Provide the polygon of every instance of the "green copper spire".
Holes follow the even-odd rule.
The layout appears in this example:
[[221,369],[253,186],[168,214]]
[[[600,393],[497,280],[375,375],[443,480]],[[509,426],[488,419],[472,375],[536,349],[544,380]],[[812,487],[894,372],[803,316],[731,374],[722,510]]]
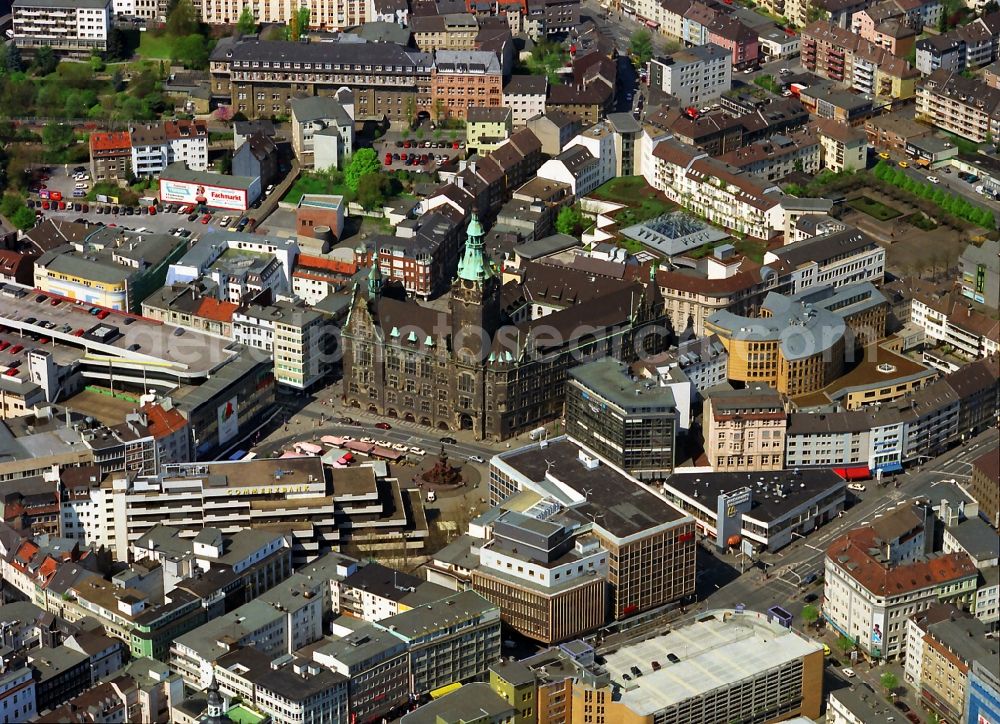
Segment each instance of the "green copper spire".
[[472,213],[467,230],[467,239],[463,256],[458,264],[458,277],[466,281],[481,282],[494,275],[495,271],[486,258],[483,251],[484,244],[483,240],[484,232],[476,214]]
[[372,263],[368,278],[368,295],[371,300],[375,300],[380,292],[382,283],[377,251],[372,256]]

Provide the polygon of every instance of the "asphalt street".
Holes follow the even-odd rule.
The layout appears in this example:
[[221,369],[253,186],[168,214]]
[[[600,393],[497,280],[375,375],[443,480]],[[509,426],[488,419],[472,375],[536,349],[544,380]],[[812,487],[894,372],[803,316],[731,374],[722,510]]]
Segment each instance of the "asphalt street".
[[941,483],[954,481],[961,484],[969,480],[972,461],[996,444],[999,434],[994,427],[965,443],[898,476],[899,488],[895,487],[890,477],[885,486],[880,486],[874,481],[866,482],[866,490],[843,515],[804,538],[798,540],[775,554],[763,556],[763,561],[769,568],[769,576],[765,579],[759,567],[744,563],[747,570],[741,574],[739,560],[732,556],[718,556],[710,545],[698,551],[698,592],[699,606],[674,622],[675,626],[697,616],[699,610],[734,607],[740,603],[753,610],[764,611],[779,604],[798,618],[805,604],[804,597],[811,593],[818,595],[817,606],[822,601],[822,582],[804,586],[800,583],[811,573],[822,573],[825,550],[832,540],[850,530],[861,526],[901,500],[935,496],[935,487]]

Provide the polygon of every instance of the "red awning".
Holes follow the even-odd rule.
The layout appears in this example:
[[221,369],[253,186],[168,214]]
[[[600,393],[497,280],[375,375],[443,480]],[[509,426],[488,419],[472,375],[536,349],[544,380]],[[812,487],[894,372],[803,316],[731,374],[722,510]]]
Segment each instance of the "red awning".
[[862,466],[858,467],[834,468],[833,471],[842,477],[847,480],[865,480],[870,479],[871,475],[869,468],[866,466]]
[[659,23],[652,21],[647,20],[645,23],[648,27],[652,29],[656,29],[659,27]]

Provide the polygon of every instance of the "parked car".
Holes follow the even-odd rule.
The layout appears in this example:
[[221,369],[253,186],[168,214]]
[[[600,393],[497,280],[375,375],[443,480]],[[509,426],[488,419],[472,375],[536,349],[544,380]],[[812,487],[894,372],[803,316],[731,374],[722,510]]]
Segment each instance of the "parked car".
[[451,444],[457,444],[457,440],[455,438],[448,436],[444,436],[439,439],[440,443]]
[[375,424],[375,428],[383,430],[388,430],[392,429],[392,427],[389,423],[385,422],[380,422]]
[[847,486],[850,491],[855,492],[866,492],[866,485],[859,483],[851,483]]

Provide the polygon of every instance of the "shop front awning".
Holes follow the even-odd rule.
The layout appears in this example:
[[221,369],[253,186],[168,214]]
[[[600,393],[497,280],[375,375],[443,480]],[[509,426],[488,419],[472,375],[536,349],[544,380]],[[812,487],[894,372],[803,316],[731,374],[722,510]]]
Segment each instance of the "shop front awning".
[[871,478],[871,472],[867,466],[862,466],[858,467],[850,467],[834,468],[834,472],[835,472],[846,480],[852,481],[857,480],[866,480]]

